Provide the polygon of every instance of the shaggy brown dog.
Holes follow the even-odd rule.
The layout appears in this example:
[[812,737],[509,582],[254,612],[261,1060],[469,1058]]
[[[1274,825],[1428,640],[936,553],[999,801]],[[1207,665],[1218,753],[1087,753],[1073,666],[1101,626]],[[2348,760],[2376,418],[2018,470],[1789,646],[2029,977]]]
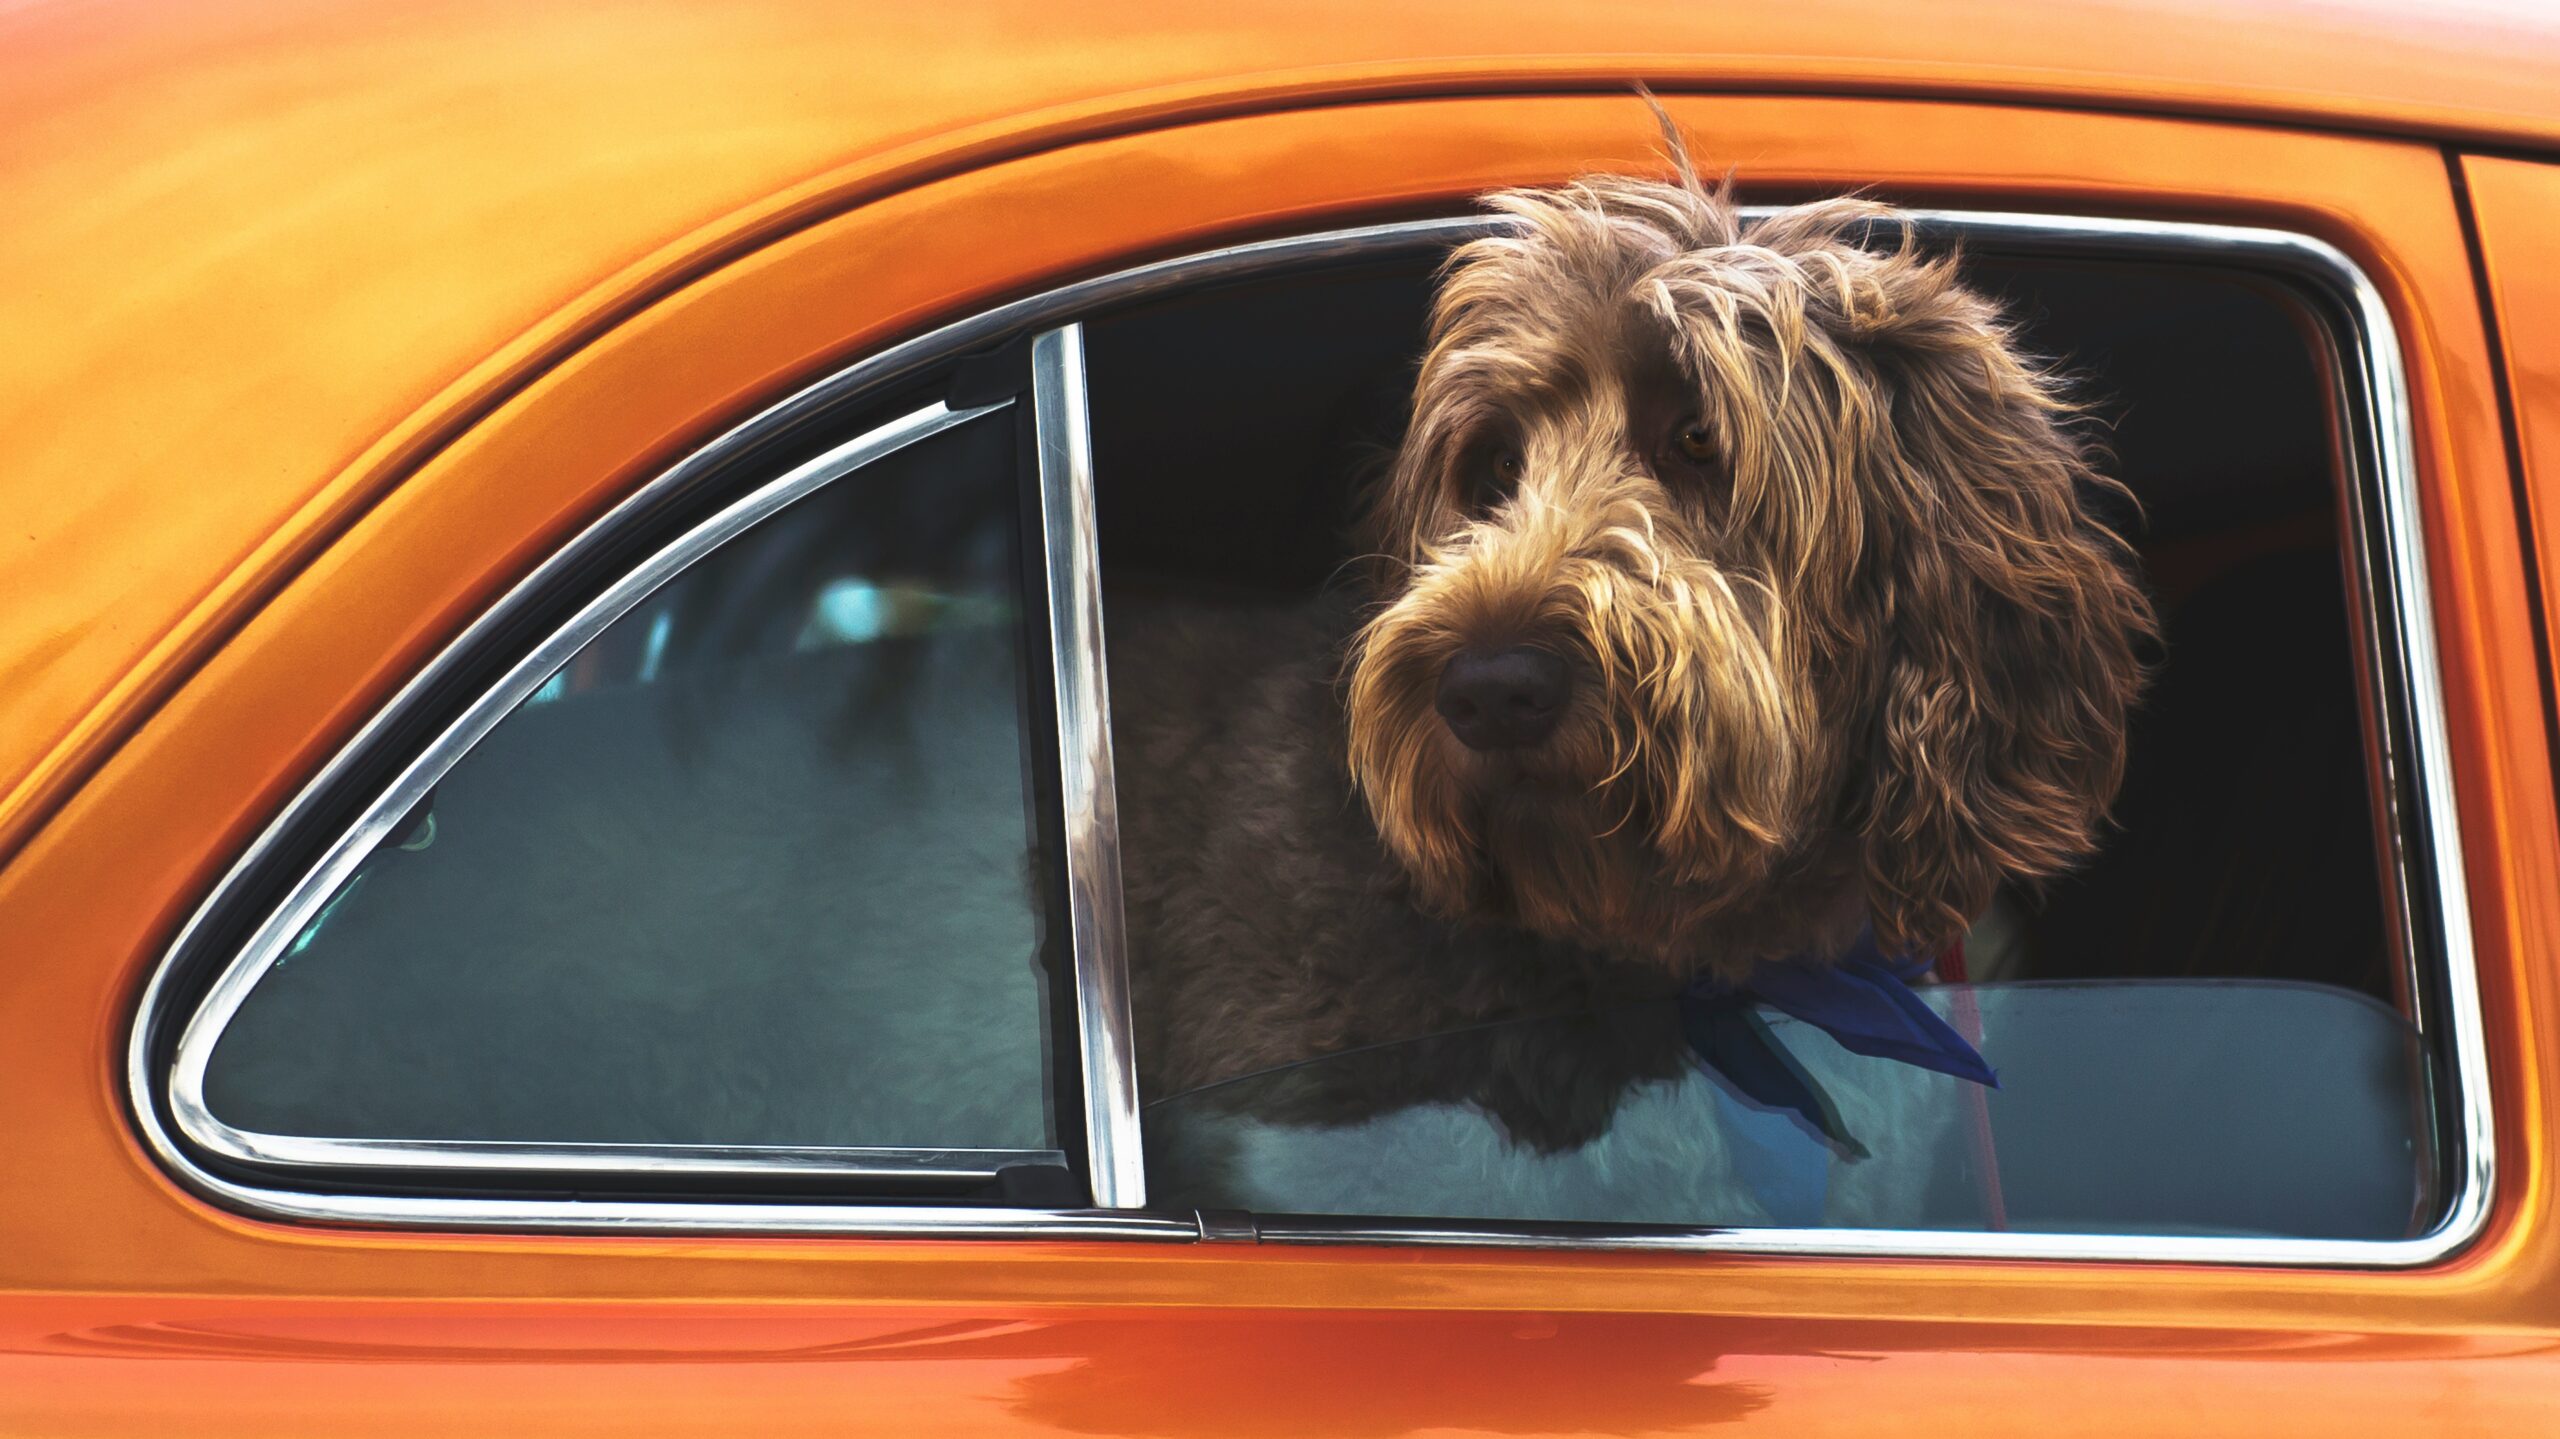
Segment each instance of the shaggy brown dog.
[[[1799,206],[1747,224],[1680,159],[1676,183],[1610,176],[1491,197],[1514,226],[1456,251],[1437,299],[1406,438],[1366,517],[1376,561],[1365,593],[1311,613],[1210,616],[1115,610],[1111,640],[1143,1085],[1153,1097],[1318,1055],[1525,1014],[1588,1008],[1781,956],[1834,956],[1870,923],[1889,951],[1935,952],[1955,941],[2003,882],[2053,875],[2089,852],[2117,784],[2150,612],[2118,542],[2083,507],[2100,488],[2054,378],[2018,352],[1996,306],[1961,283],[1954,260],[1921,253],[1901,212],[1853,199]],[[1595,1020],[1526,1040],[1496,1030],[1472,1051],[1439,1044],[1409,1074],[1364,1067],[1360,1094],[1302,1094],[1309,1118],[1423,1098],[1472,1099],[1545,1148],[1590,1138],[1627,1082],[1676,1069],[1676,1027]]]

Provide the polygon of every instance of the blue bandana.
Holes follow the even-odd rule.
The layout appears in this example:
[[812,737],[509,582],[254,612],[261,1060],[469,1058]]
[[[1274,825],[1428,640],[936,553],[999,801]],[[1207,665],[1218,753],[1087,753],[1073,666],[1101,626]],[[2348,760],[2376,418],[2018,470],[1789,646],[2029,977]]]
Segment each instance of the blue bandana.
[[1847,1154],[1863,1158],[1867,1152],[1849,1132],[1820,1088],[1770,1032],[1756,1008],[1762,1005],[1820,1029],[1853,1053],[1894,1060],[1997,1088],[1997,1076],[1975,1047],[1938,1016],[1909,985],[1934,962],[1927,958],[1888,959],[1867,929],[1837,962],[1789,960],[1761,964],[1741,983],[1704,979],[1694,982],[1680,997],[1683,1032],[1700,1068],[1764,1115],[1792,1114]]

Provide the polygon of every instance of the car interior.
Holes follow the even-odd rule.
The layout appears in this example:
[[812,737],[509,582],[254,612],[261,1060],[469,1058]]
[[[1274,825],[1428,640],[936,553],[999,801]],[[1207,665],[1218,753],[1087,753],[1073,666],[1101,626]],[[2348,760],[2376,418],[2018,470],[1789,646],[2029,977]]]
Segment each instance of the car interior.
[[[2162,266],[1973,260],[1971,280],[2009,303],[2030,351],[2059,359],[2076,381],[2090,427],[2139,505],[2105,510],[2139,554],[2165,630],[2152,686],[2138,714],[2114,832],[2093,864],[2040,892],[2007,896],[1994,971],[2013,978],[2248,977],[2317,981],[2392,1000],[2396,959],[2384,922],[2352,627],[2340,544],[2341,508],[2322,371],[2303,323],[2278,292],[2235,277]],[[1204,603],[1291,603],[1315,595],[1351,556],[1345,529],[1363,479],[1391,449],[1423,335],[1432,264],[1412,260],[1357,271],[1293,276],[1194,292],[1089,327],[1101,550],[1107,582]]]

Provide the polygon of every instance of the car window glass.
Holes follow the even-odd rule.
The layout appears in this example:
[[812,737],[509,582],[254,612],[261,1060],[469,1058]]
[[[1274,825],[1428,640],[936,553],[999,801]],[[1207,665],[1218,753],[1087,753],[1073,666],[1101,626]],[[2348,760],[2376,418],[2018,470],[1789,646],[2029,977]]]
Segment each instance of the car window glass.
[[[1285,1214],[1381,1214],[1454,1219],[1595,1221],[1680,1226],[1768,1226],[2399,1239],[2424,1209],[2413,1028],[2379,1001],[2332,986],[2258,980],[2022,983],[1930,986],[1926,1001],[1999,1061],[1999,1089],[1849,1052],[1823,1033],[1774,1011],[1759,1015],[1823,1104],[1819,1118],[1761,1103],[1679,1047],[1680,1001],[1491,1026],[1317,1060],[1165,1099],[1146,1110],[1156,1185],[1184,1203]],[[1482,1106],[1455,1098],[1379,1107],[1362,1099],[1411,1085],[1415,1073],[1481,1070],[1492,1053],[1518,1064],[1571,1053],[1604,1026],[1670,1059],[1562,1143],[1526,1143]]]
[[223,1123],[260,1133],[438,1141],[1053,1150],[1060,1131],[1049,1060],[1052,1006],[1067,1001],[1047,969],[1033,759],[1050,751],[1028,687],[1018,445],[1011,417],[998,414],[922,439],[799,500],[693,565],[596,636],[469,752],[276,959],[221,1036],[206,1073],[206,1104]]

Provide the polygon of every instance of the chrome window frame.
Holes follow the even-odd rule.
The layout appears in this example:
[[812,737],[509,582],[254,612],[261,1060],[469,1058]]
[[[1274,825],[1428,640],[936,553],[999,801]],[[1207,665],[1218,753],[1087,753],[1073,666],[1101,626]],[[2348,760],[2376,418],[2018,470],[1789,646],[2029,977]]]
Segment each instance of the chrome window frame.
[[[2421,1029],[2446,1057],[2449,1196],[2438,1226],[2414,1239],[2364,1240],[1900,1230],[1683,1228],[1536,1224],[1147,1213],[1121,929],[1116,825],[1079,316],[1207,282],[1393,257],[1489,232],[1505,222],[1481,217],[1423,220],[1332,231],[1213,250],[1081,282],[976,315],[858,362],[744,421],[633,494],[553,555],[450,644],[333,759],[252,845],[172,942],[149,979],[127,1051],[128,1096],[147,1145],[182,1180],[219,1202],[264,1216],[303,1221],[457,1229],[1208,1239],[1775,1254],[2174,1262],[2376,1268],[2427,1265],[2457,1252],[2485,1229],[2496,1167],[2486,1055],[2425,563],[2412,416],[2397,331],[2379,291],[2346,254],[2313,237],[2266,228],[2001,212],[1917,211],[1927,236],[1987,251],[2187,263],[2278,278],[2327,299],[2350,490],[2348,552],[2374,674],[2399,922]],[[1040,478],[1041,547],[1049,590],[1089,1171],[1098,1205],[1091,1209],[365,1193],[253,1183],[209,1169],[164,1125],[151,1061],[173,972],[221,901],[314,810],[390,721],[501,630],[503,619],[558,589],[586,559],[762,437],[988,345],[1034,334],[1032,396]],[[984,1155],[580,1145],[583,1172],[862,1177],[983,1172]],[[394,1141],[303,1141],[388,1147],[347,1163],[427,1171],[564,1168],[556,1152],[493,1166],[485,1144],[466,1156]],[[351,846],[361,856],[408,808],[379,797],[295,891],[313,888]],[[281,926],[289,905],[272,914],[187,1021],[190,1033]],[[531,656],[473,707],[506,712],[493,698],[522,678]],[[230,1156],[270,1166],[299,1163],[289,1152]],[[944,427],[1002,406],[943,413]],[[829,453],[837,456],[882,436],[873,431]]]
[[821,1147],[377,1139],[276,1134],[235,1127],[213,1114],[206,1095],[207,1070],[221,1037],[254,988],[276,969],[331,901],[474,746],[514,713],[591,641],[697,562],[800,499],[926,439],[1009,411],[1011,399],[960,410],[928,404],[831,448],[736,500],[666,544],[583,606],[523,657],[411,759],[254,932],[189,1017],[175,1048],[168,1088],[169,1115],[181,1133],[218,1157],[240,1165],[318,1170],[391,1169],[478,1173],[617,1174],[696,1178],[784,1173],[830,1179],[993,1182],[1003,1164],[1066,1164],[1061,1150],[833,1146]]
[[1047,576],[1069,912],[1076,977],[1078,1030],[1084,1079],[1088,1173],[1096,1208],[1135,1210],[1146,1205],[1131,1003],[1124,932],[1114,765],[1107,687],[1098,538],[1082,325],[1072,322],[1037,335],[1031,355],[1044,568]]

